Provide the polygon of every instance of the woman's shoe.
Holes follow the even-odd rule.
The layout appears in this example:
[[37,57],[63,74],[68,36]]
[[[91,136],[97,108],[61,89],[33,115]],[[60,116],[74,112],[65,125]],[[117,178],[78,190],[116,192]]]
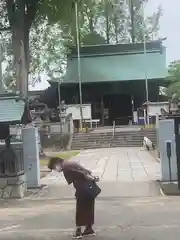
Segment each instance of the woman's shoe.
[[82,239],[82,234],[81,229],[77,229],[74,235],[73,234],[73,239]]
[[85,229],[85,230],[82,235],[85,236],[95,236],[96,235],[93,229]]

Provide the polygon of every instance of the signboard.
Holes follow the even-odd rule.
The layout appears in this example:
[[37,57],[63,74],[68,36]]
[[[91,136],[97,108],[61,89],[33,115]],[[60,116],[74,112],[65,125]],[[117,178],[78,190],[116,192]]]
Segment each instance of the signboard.
[[169,103],[164,102],[160,103],[156,102],[158,103],[151,103],[153,104],[149,103],[148,106],[148,115],[150,116],[154,116],[159,115],[160,117],[161,113],[161,109],[165,109],[167,112],[169,109]]
[[[72,119],[75,120],[79,120],[81,119],[80,108],[80,104],[75,104],[71,105],[67,105],[67,110],[66,110],[68,114],[72,114]],[[85,120],[92,119],[91,106],[91,104],[82,104],[82,108],[83,118]]]

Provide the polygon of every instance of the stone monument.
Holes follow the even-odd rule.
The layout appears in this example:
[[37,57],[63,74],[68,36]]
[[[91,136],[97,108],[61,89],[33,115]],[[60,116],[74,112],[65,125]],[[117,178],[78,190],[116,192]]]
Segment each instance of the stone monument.
[[22,133],[23,145],[24,165],[26,175],[27,187],[30,188],[36,188],[40,187],[40,168],[39,151],[38,132],[38,128],[30,126],[31,127],[27,126],[26,128],[23,128]]
[[28,109],[27,103],[21,96],[14,94],[5,93],[0,95],[0,109],[1,113],[0,116],[0,137],[1,141],[0,148],[0,198],[23,198],[26,191],[26,181],[24,167],[23,150],[22,141],[12,141],[10,133],[10,126],[18,124],[26,124],[31,121],[31,118]]

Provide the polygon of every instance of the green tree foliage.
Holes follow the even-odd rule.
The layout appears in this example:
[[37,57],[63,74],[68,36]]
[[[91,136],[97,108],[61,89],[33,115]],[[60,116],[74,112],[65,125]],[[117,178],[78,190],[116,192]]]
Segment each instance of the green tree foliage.
[[[13,56],[13,60],[10,67],[13,72],[15,77],[17,77],[19,69],[18,68],[21,57],[22,47],[23,47],[24,54],[25,68],[26,76],[24,80],[27,81],[30,70],[36,68],[34,67],[39,65],[41,58],[39,57],[38,48],[35,48],[37,45],[34,40],[37,35],[37,31],[44,31],[43,26],[38,27],[39,23],[41,25],[48,21],[52,24],[58,22],[65,25],[65,21],[71,16],[74,11],[74,0],[25,0],[2,0],[0,4],[0,9],[1,25],[1,31],[8,30],[10,29],[11,35],[12,50]],[[30,56],[34,56],[33,61],[34,66],[30,66],[31,60]],[[79,6],[84,6],[83,0],[79,1]],[[30,34],[31,29],[33,34]],[[30,47],[33,49],[30,52]],[[9,68],[7,71],[10,72]],[[35,60],[35,55],[37,57]],[[48,40],[51,41],[52,39]],[[33,31],[32,29],[33,25]]]
[[44,23],[38,27],[32,29],[30,37],[31,62],[30,69],[31,76],[30,80],[32,84],[33,83],[42,79],[39,78],[41,73],[43,72],[49,75],[50,78],[60,78],[60,76],[64,73],[66,65],[66,58],[67,48],[64,46],[69,44],[69,39],[66,40],[58,24],[49,25],[46,21],[46,23]]
[[[110,43],[126,43],[131,42],[131,31],[132,27],[130,6],[128,5],[128,1],[120,0],[91,0],[86,4],[79,6],[79,17],[80,33],[80,37],[81,45],[92,45]],[[158,38],[159,22],[160,17],[163,11],[160,6],[152,16],[148,16],[145,20],[145,30],[143,21],[142,10],[143,3],[148,1],[133,0],[134,6],[133,5],[134,12],[133,12],[135,36],[135,42],[143,42],[143,31],[145,31],[146,39],[149,40],[155,40]],[[52,52],[54,51],[46,51],[49,53],[45,56],[53,62],[57,61],[54,57],[56,56],[59,60],[60,65],[60,58],[62,61],[64,70],[64,57],[61,56],[68,50],[65,48],[76,44],[76,34],[75,13],[74,8],[69,18],[64,17],[61,21],[58,21],[57,25],[62,30],[61,34],[62,38],[61,42],[64,46],[59,45],[60,50],[57,55]],[[58,49],[58,45],[60,42],[54,41],[56,44],[55,48]],[[53,36],[52,31],[49,35]]]
[[173,61],[169,66],[168,70],[168,74],[167,81],[171,82],[170,83],[166,91],[166,94],[170,97],[172,97],[173,94],[176,94],[179,98],[180,96],[180,60],[175,60],[177,61]]

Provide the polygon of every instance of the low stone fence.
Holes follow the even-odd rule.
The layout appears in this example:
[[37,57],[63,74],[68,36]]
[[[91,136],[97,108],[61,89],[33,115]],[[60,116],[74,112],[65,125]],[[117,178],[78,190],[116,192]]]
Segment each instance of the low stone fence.
[[40,132],[40,134],[41,144],[42,148],[54,148],[58,150],[70,150],[71,146],[71,143],[73,135],[69,133],[61,133],[47,134],[49,135],[42,133],[44,132]]
[[[55,148],[59,150],[67,150],[71,149],[71,144],[73,136],[74,128],[73,122],[71,113],[69,114],[63,118],[61,122],[34,122],[34,124],[39,130],[38,143],[39,141],[40,147],[40,152],[42,152],[42,148]],[[19,139],[17,140],[22,140],[22,131],[21,131],[23,126],[13,126],[11,130],[11,134],[13,135],[14,140]]]

